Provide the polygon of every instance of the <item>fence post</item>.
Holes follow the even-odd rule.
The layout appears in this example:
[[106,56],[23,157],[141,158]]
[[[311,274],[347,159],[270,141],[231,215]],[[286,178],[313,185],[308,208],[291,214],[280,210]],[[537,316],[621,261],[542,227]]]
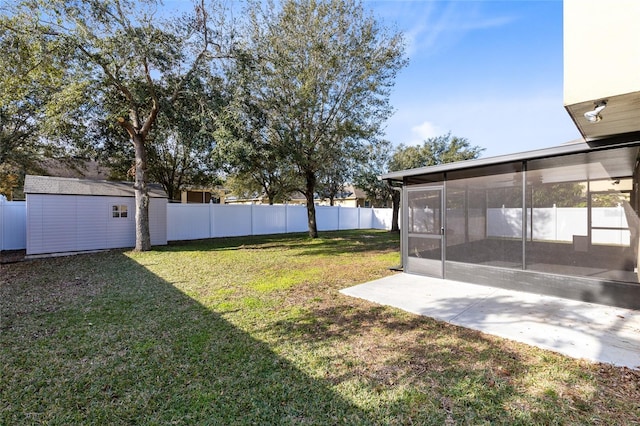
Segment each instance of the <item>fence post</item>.
[[558,238],[558,212],[556,203],[554,203],[553,206],[553,210],[554,230],[554,238],[557,242]]
[[213,228],[212,223],[214,215],[213,210],[213,202],[211,202],[209,203],[208,216],[209,234],[209,238],[213,238]]
[[288,232],[288,203],[285,203],[285,208],[284,210],[285,212],[284,217],[285,215],[284,221],[285,219],[285,234],[289,233]]
[[4,197],[0,195],[0,250],[1,252],[4,248],[4,236],[3,232],[4,228]]
[[[625,224],[626,220],[624,213],[624,210],[621,203],[618,203],[617,206],[619,220],[618,225],[621,229],[622,228],[629,226]],[[623,239],[623,232],[622,230],[618,230],[617,232],[619,236],[619,241],[617,242],[621,245],[623,245],[624,244]]]

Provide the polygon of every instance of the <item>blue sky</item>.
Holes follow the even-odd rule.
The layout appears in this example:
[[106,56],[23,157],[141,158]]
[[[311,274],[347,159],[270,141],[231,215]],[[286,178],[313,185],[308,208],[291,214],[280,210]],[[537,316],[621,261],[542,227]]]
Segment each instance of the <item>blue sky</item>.
[[[405,33],[410,64],[398,75],[391,99],[395,112],[386,124],[386,138],[394,144],[418,144],[427,138],[445,134],[450,131],[453,135],[467,138],[471,144],[485,148],[482,157],[513,153],[554,146],[580,138],[579,132],[563,106],[563,0],[363,0],[364,8],[371,10],[382,24]],[[166,9],[170,11],[192,6],[187,0],[165,0]],[[241,6],[243,1],[230,0],[232,5]]]
[[378,1],[368,0],[363,4],[387,25],[405,33],[410,64],[398,76],[391,100],[396,112],[387,124],[386,138],[395,144],[416,144],[429,137],[441,135],[450,131],[453,135],[467,138],[471,144],[484,147],[483,157],[505,154],[554,146],[579,138],[579,133],[563,106],[563,77],[562,0],[525,1],[521,0],[499,1],[468,0],[440,1],[421,0],[407,1],[396,0]]

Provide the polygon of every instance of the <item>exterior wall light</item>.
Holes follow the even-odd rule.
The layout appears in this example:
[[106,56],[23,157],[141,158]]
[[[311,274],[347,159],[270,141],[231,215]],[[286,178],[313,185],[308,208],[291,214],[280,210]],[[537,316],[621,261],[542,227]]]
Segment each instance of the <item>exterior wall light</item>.
[[606,106],[606,101],[602,101],[595,103],[595,108],[592,110],[585,113],[584,112],[584,117],[591,123],[596,123],[602,120],[602,116],[600,115],[601,111],[603,111]]

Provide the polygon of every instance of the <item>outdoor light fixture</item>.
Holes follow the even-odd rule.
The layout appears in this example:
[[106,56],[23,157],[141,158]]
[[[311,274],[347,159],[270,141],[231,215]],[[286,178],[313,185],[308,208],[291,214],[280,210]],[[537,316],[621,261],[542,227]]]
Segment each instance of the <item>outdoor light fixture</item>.
[[595,103],[595,108],[592,110],[585,113],[584,112],[584,117],[591,123],[595,123],[601,121],[602,117],[600,113],[606,106],[606,101],[602,101]]

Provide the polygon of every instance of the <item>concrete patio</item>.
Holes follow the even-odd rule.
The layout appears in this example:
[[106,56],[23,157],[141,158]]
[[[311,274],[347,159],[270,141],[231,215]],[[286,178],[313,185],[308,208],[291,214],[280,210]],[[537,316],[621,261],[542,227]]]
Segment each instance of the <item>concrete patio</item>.
[[594,304],[572,300],[458,282],[402,273],[341,290],[343,294],[402,309],[406,311],[546,349],[558,352],[571,357],[640,369],[640,311]]

